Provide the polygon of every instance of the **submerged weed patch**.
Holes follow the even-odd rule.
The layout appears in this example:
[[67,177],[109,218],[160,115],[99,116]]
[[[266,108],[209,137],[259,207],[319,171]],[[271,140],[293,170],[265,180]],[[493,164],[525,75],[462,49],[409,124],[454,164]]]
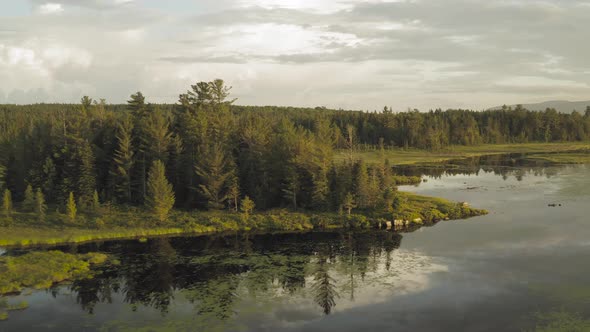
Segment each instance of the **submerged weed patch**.
[[107,259],[106,255],[98,253],[92,253],[81,255],[76,255],[64,253],[60,251],[35,251],[21,256],[13,257],[0,257],[0,294],[19,292],[24,288],[43,289],[51,287],[54,284],[62,281],[79,279],[92,277],[91,264],[99,264],[104,263]]

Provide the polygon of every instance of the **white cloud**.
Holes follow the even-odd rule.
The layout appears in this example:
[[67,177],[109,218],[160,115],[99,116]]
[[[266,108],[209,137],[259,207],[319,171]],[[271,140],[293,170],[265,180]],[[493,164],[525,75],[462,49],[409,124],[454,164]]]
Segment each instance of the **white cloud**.
[[61,3],[46,3],[41,5],[37,8],[37,9],[39,13],[45,15],[58,13],[63,12],[64,9]]

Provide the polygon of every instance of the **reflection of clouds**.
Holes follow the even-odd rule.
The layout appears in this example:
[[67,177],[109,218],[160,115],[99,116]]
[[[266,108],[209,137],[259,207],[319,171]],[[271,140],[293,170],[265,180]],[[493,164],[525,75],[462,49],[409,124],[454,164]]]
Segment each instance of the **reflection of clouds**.
[[0,247],[0,256],[4,255],[6,253],[6,249]]
[[[350,269],[358,268],[359,261],[351,265],[345,256],[339,256],[330,265],[329,274],[335,281],[339,295],[335,300],[337,305],[331,310],[334,314],[351,309],[390,301],[395,297],[418,293],[429,289],[432,285],[431,274],[439,272],[448,272],[448,266],[436,262],[430,257],[418,251],[398,249],[391,252],[389,270],[387,268],[387,253],[383,252],[375,256],[365,257],[358,257],[370,260],[369,267],[362,277],[358,270],[353,270],[354,286],[354,300],[350,299],[351,285],[351,278]],[[324,317],[321,309],[314,301],[313,287],[314,276],[309,274],[306,278],[306,287],[293,294],[286,293],[277,282],[268,293],[253,297],[247,293],[247,289],[243,287],[238,290],[241,303],[237,309],[239,320],[248,321],[255,318],[258,323],[262,322],[269,327],[294,328]],[[314,265],[315,261],[311,261],[309,265]]]
[[[411,251],[400,249],[391,253],[392,260],[389,272],[386,268],[386,254],[382,253],[377,259],[377,270],[368,272],[363,279],[359,281],[355,290],[355,297],[353,301],[345,297],[338,301],[335,312],[346,310],[354,307],[388,301],[393,297],[423,291],[429,288],[430,284],[430,275],[436,272],[448,272],[447,266],[434,263],[431,257],[427,256],[420,252],[416,251]],[[339,285],[346,284],[348,276],[344,273],[339,273],[334,275]]]

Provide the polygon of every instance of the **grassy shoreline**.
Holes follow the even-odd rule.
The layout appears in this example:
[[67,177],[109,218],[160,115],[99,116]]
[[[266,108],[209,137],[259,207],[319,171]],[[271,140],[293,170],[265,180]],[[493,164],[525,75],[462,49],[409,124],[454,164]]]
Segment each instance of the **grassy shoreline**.
[[[25,214],[16,214],[14,224],[9,227],[2,227],[0,234],[0,247],[23,247],[41,245],[52,245],[76,243],[103,240],[128,239],[169,235],[198,235],[237,231],[259,231],[264,232],[287,231],[303,231],[316,229],[363,228],[375,228],[395,219],[407,220],[412,225],[432,224],[444,219],[462,219],[485,214],[488,211],[471,208],[462,203],[458,203],[439,198],[422,196],[400,191],[404,204],[394,213],[367,211],[356,211],[351,215],[335,213],[308,213],[277,210],[246,216],[240,213],[220,212],[190,212],[174,211],[166,224],[156,223],[147,212],[137,211],[133,213],[125,212],[116,213],[111,212],[108,216],[101,216],[102,223],[100,227],[93,225],[92,218],[86,218],[87,224],[63,224],[59,215],[48,215],[48,222],[41,224],[35,221],[34,216]],[[120,225],[121,220],[125,220],[126,225]]]
[[[571,152],[581,152],[590,151],[590,142],[570,142],[566,143],[537,143],[515,144],[489,144],[470,146],[453,146],[436,151],[432,151],[416,149],[403,149],[399,148],[391,149],[385,149],[384,156],[378,149],[367,151],[355,151],[355,157],[362,159],[368,163],[377,163],[381,161],[383,157],[390,161],[392,165],[410,165],[422,163],[429,163],[444,162],[449,160],[491,155],[518,153],[527,153],[539,155],[546,154],[563,154]],[[342,162],[348,159],[348,151],[338,151],[333,159],[337,162]]]

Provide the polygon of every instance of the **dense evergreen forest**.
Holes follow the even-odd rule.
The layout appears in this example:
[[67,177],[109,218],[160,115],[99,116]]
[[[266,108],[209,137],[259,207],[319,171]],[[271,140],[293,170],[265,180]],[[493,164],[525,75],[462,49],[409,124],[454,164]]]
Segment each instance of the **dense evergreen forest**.
[[[421,112],[415,111],[396,113],[387,108],[379,112],[370,112],[282,107],[236,106],[230,96],[230,88],[221,80],[194,84],[174,105],[149,104],[140,92],[131,95],[127,105],[110,105],[104,101],[83,97],[80,104],[0,105],[0,181],[5,203],[22,202],[23,208],[37,211],[45,209],[45,203],[62,207],[75,216],[76,209],[88,210],[106,202],[119,205],[147,205],[163,220],[171,206],[184,209],[251,211],[254,207],[261,210],[280,207],[326,211],[391,207],[396,204],[395,184],[391,179],[392,169],[385,158],[381,165],[369,167],[354,157],[354,150],[362,149],[414,148],[436,150],[452,145],[472,145],[484,143],[508,143],[578,141],[590,139],[590,108],[584,113],[562,114],[550,109],[543,112],[532,112],[521,108],[482,112],[459,110]],[[333,164],[333,152],[336,148],[350,151],[349,163]]]

